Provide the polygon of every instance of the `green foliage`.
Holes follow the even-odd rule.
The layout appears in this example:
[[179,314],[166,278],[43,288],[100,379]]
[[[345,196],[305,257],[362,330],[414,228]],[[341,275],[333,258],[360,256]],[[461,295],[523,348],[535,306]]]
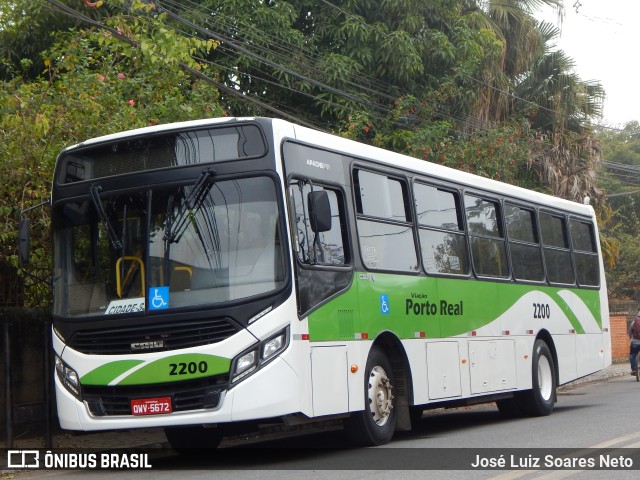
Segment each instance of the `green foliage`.
[[540,188],[540,185],[530,184],[532,178],[528,174],[531,161],[535,158],[542,146],[542,141],[524,127],[522,123],[513,122],[479,132],[472,136],[458,139],[440,146],[435,145],[432,150],[432,154],[437,162],[442,164],[490,178],[513,184],[523,184],[530,188]]
[[33,80],[41,74],[41,52],[50,47],[54,41],[51,33],[57,31],[63,31],[78,25],[77,21],[69,17],[57,14],[43,6],[41,2],[5,0],[0,2],[0,81],[9,81],[16,77],[21,77],[27,80]]
[[[438,111],[431,104],[418,101],[415,97],[408,96],[397,100],[393,115],[392,128],[379,125],[364,113],[357,113],[350,116],[341,131],[342,135],[348,138],[373,144],[431,162],[529,188],[544,190],[545,186],[534,176],[531,167],[542,155],[546,146],[544,138],[537,135],[535,131],[530,130],[527,121],[515,119],[495,127],[476,131],[472,134],[463,134],[454,131],[454,123],[448,120],[422,120]],[[447,102],[451,97],[443,94]]]
[[[632,173],[621,170],[608,171],[606,168],[598,178],[598,186],[607,193],[607,215],[600,215],[601,242],[605,248],[609,244],[601,241],[603,237],[614,245],[615,262],[610,262],[607,269],[607,282],[610,296],[619,300],[640,300],[640,283],[638,279],[640,268],[640,202],[640,184]],[[640,124],[636,121],[625,124],[621,130],[604,128],[597,132],[597,138],[600,143],[603,157],[607,161],[640,168]]]
[[[55,43],[44,55],[40,63],[44,76],[36,81],[25,82],[20,77],[3,84],[0,99],[0,131],[5,133],[0,146],[0,175],[3,181],[0,185],[0,262],[17,263],[16,249],[17,241],[16,226],[20,210],[34,205],[49,197],[50,188],[55,158],[62,148],[85,139],[133,128],[175,121],[222,116],[226,114],[219,104],[217,90],[202,81],[195,81],[176,65],[183,62],[195,66],[190,54],[213,47],[211,42],[198,42],[191,39],[182,44],[171,31],[153,23],[133,23],[126,34],[141,48],[116,39],[112,34],[87,30],[72,30],[57,34]],[[32,262],[46,272],[50,270],[49,220],[47,208],[32,211],[29,215],[32,221]],[[150,50],[143,51],[142,46],[152,39],[166,39]],[[30,290],[32,303],[42,302],[42,296]],[[128,24],[120,23],[122,32]],[[155,27],[146,30],[147,24]]]
[[[620,244],[624,246],[620,250],[618,259],[613,267],[609,266],[606,271],[607,283],[608,290],[611,298],[618,300],[632,299],[636,301],[640,301],[640,281],[637,274],[640,270],[640,235],[623,232],[615,233]],[[632,223],[639,227],[637,220],[633,219]]]
[[603,129],[598,136],[602,146],[602,155],[608,161],[630,165],[636,165],[640,166],[640,123],[637,121],[631,121],[624,125],[622,130],[617,130]]

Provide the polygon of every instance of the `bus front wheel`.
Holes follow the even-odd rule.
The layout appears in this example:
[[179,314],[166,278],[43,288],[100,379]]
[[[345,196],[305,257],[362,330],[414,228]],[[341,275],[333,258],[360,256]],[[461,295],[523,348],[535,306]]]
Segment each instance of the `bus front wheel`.
[[556,396],[557,379],[556,376],[553,356],[546,342],[540,339],[535,342],[533,351],[532,364],[532,389],[519,394],[520,400],[520,405],[525,413],[531,416],[545,416],[550,414],[554,407]]
[[369,446],[386,444],[392,439],[396,425],[396,400],[393,393],[394,379],[391,365],[384,351],[380,347],[374,346],[370,351],[365,371],[364,388],[365,409],[360,412],[353,412],[349,418],[344,420],[345,431],[348,438],[354,443],[364,446]]

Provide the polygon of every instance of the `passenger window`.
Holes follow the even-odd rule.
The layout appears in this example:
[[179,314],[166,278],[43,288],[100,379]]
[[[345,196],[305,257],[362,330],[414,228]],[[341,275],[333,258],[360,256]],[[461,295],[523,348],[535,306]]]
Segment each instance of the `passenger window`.
[[509,276],[504,235],[500,215],[499,203],[471,195],[465,195],[464,199],[466,216],[473,262],[475,272],[480,276],[503,277]]
[[417,183],[415,186],[415,197],[418,223],[421,225],[448,230],[463,231],[462,214],[458,194],[453,192],[440,189],[436,187]]
[[572,239],[578,284],[586,286],[598,286],[600,282],[599,279],[599,266],[595,236],[593,226],[591,223],[575,220],[570,221]]
[[419,227],[419,236],[425,271],[429,273],[468,275],[469,265],[459,195],[455,192],[440,189],[433,186],[416,183],[414,189],[417,216]]
[[360,170],[354,170],[354,189],[356,196],[357,224],[361,254],[363,262],[367,268],[381,270],[415,272],[419,270],[413,227],[411,220],[411,212],[407,202],[408,196],[406,182],[381,174]]
[[379,218],[404,222],[409,221],[410,217],[406,201],[406,189],[404,183],[398,180],[382,175],[365,171],[356,171],[355,179],[357,187],[358,209],[358,213]]
[[568,240],[565,217],[544,213],[539,213],[540,225],[545,263],[549,282],[563,284],[574,284],[575,280]]
[[542,253],[536,229],[535,216],[535,212],[515,205],[505,204],[505,220],[507,228],[513,273],[514,277],[518,280],[544,281],[544,273],[542,257]]

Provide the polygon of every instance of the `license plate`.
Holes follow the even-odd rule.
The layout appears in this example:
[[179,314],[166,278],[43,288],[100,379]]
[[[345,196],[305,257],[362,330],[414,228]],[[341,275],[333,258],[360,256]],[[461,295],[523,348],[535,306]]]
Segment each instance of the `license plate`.
[[159,398],[133,399],[130,403],[132,415],[150,415],[167,414],[172,412],[172,405],[170,397],[161,397]]

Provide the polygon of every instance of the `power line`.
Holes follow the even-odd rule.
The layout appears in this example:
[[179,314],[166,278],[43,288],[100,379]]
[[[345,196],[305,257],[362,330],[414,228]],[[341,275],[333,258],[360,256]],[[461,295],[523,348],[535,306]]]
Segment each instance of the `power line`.
[[[217,39],[222,44],[218,48],[224,54],[233,57],[233,52],[247,55],[262,64],[284,73],[291,75],[320,89],[338,96],[363,107],[372,109],[386,115],[392,111],[385,106],[316,80],[308,75],[271,60],[226,36],[194,23],[163,6],[158,5],[160,9],[175,21],[209,38]],[[234,88],[207,77],[207,81],[226,93],[253,103],[287,118],[292,118],[290,114],[270,105],[265,101],[256,100],[254,95],[246,95]],[[322,102],[335,107],[335,102],[284,85],[275,78],[271,80],[258,77],[250,73],[244,73],[238,69],[237,76],[246,75],[249,79],[254,78],[270,85],[312,98],[317,102]],[[282,52],[299,55],[311,61],[320,57],[303,53],[299,46],[289,44],[276,37],[265,32],[258,31],[272,40],[272,44],[279,48],[283,46]],[[488,128],[478,120],[473,118],[463,118],[450,113],[436,110],[433,115],[459,123],[467,123],[477,130],[487,130]],[[472,81],[519,101],[554,114],[561,113],[517,96],[470,76]],[[206,9],[191,1],[185,2],[193,7],[191,13],[198,17],[201,13],[196,12],[195,7],[199,8],[199,12],[209,12],[205,23],[209,23],[209,17],[214,17],[229,29],[233,27],[225,23],[225,17],[212,10]],[[109,28],[100,22],[92,20],[70,8],[56,2],[46,0],[64,7],[64,13],[101,28]],[[386,99],[396,99],[386,93],[349,81],[350,85]],[[324,4],[336,9],[343,15],[356,19],[368,27],[374,28],[357,17],[325,0],[321,0]],[[170,0],[166,0],[165,4],[185,7],[180,3]],[[260,50],[261,46],[253,42],[251,46]],[[193,33],[182,32],[195,38]],[[283,55],[278,53],[277,57],[283,59]],[[295,118],[300,124],[299,118]]]
[[235,50],[248,55],[267,65],[294,76],[317,87],[345,98],[385,113],[389,113],[389,109],[383,106],[336,88],[307,76],[285,66],[272,61],[219,34],[203,28],[160,6],[162,11],[167,13],[171,18],[182,23],[186,26],[190,27],[211,38],[221,42],[224,42]]
[[[250,96],[246,96],[232,88],[218,82],[206,75],[190,67],[182,62],[178,62],[180,67],[195,77],[200,79],[233,96],[240,96],[245,100],[272,112],[282,117],[312,128],[322,130],[315,125],[311,124],[304,120],[287,113],[255,98]],[[140,48],[138,43],[123,36],[116,30],[100,22],[85,16],[56,0],[43,0],[51,4],[54,10],[95,26],[108,31],[118,39],[135,47]],[[163,56],[156,52],[156,55]]]
[[[255,23],[249,24],[245,22],[238,16],[229,19],[220,11],[215,11],[207,8],[190,0],[181,1],[171,0],[164,0],[163,3],[174,5],[177,9],[190,13],[204,22],[207,26],[213,24],[230,31],[236,30],[238,25],[246,28],[243,32],[249,44],[259,49],[262,37],[269,40],[267,48],[269,54],[275,54],[284,61],[291,59],[290,54],[304,58],[309,62],[305,66],[310,72],[319,75],[324,73],[313,66],[314,62],[321,60],[322,56],[309,47],[311,46],[305,38],[305,46],[290,43],[287,39],[283,39],[266,31],[258,29]],[[397,96],[388,94],[384,90],[390,85],[366,73],[359,73],[360,80],[365,80],[368,85],[353,82],[347,79],[346,83],[388,100],[394,100]],[[373,27],[359,20],[369,28]],[[190,5],[191,9],[186,8],[185,4]],[[275,52],[282,50],[283,54]],[[325,1],[326,5],[333,5]]]

